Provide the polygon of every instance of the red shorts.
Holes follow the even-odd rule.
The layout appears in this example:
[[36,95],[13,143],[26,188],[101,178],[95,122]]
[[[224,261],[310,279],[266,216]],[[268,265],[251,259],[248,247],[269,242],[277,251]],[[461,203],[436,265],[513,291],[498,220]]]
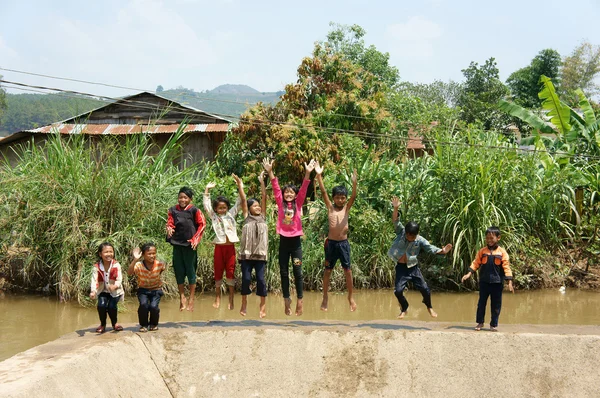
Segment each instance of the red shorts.
[[233,287],[235,284],[234,273],[236,261],[236,253],[234,245],[215,245],[214,254],[214,277],[217,287],[221,286],[224,271],[226,275],[226,284]]

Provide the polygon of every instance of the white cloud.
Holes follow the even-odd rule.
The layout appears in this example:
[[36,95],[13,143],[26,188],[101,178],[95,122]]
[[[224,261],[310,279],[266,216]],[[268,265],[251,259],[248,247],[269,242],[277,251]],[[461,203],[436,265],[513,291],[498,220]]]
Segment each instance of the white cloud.
[[396,49],[390,52],[400,52],[402,57],[415,58],[424,58],[433,56],[433,43],[442,36],[442,29],[437,23],[419,16],[414,16],[409,18],[407,22],[390,25],[387,28],[387,33],[393,42],[392,45]]

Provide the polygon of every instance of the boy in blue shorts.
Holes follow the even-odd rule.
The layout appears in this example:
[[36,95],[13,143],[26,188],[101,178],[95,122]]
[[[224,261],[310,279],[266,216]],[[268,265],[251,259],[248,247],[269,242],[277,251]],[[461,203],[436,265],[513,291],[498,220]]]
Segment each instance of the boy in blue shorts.
[[328,293],[331,273],[338,259],[339,259],[344,270],[348,295],[348,299],[350,307],[350,311],[355,311],[357,306],[352,296],[353,292],[353,285],[350,255],[350,246],[348,240],[348,226],[349,212],[355,200],[357,192],[357,171],[354,170],[352,176],[352,194],[348,200],[348,190],[343,186],[337,186],[332,189],[333,204],[330,200],[324,185],[322,178],[323,167],[317,162],[315,168],[316,176],[328,213],[329,226],[328,237],[325,243],[325,268],[323,282],[323,299],[321,307],[322,311],[328,311]]

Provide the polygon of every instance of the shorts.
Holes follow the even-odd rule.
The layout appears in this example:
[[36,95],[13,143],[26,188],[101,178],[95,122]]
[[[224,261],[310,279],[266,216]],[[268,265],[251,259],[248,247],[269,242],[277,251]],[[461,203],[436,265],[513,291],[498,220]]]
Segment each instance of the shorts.
[[324,247],[325,253],[325,269],[333,269],[339,259],[342,266],[345,270],[350,270],[351,263],[350,254],[350,246],[348,240],[338,241],[326,239]]

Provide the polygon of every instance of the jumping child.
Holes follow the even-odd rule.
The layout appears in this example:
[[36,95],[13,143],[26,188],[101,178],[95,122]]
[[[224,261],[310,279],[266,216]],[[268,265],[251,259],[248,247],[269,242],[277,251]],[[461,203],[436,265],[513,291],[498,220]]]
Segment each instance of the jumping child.
[[139,332],[155,331],[158,330],[159,317],[160,313],[159,305],[162,295],[163,297],[161,275],[166,269],[165,263],[158,261],[156,247],[154,243],[145,243],[139,248],[135,248],[132,253],[133,259],[128,268],[128,275],[134,275],[137,277],[138,287],[137,296],[139,301],[138,316],[140,327]]
[[484,325],[484,321],[488,297],[491,296],[491,314],[490,331],[497,331],[498,322],[501,309],[504,280],[508,280],[508,286],[510,291],[514,293],[512,273],[509,262],[509,257],[505,249],[497,245],[501,236],[498,226],[491,226],[486,231],[486,242],[487,246],[479,250],[474,260],[471,265],[468,273],[463,276],[461,281],[464,283],[474,273],[479,269],[479,299],[477,308],[476,319],[477,324],[475,330],[479,331]]
[[256,295],[260,297],[259,317],[263,319],[266,315],[266,303],[267,289],[265,281],[265,270],[267,262],[268,246],[268,228],[265,217],[266,213],[266,189],[264,179],[264,171],[262,171],[258,178],[261,186],[261,200],[259,204],[258,200],[253,198],[247,200],[243,188],[243,184],[240,178],[234,175],[234,178],[241,189],[240,196],[244,220],[241,235],[239,254],[239,258],[241,263],[242,279],[242,301],[240,313],[242,316],[246,316],[247,302],[247,296],[251,294],[250,288],[252,269],[255,269],[257,282],[256,291]]
[[[235,205],[232,208],[228,199],[223,196],[219,196],[211,202],[209,190],[215,187],[217,183],[211,182],[206,186],[203,203],[205,210],[212,221],[212,226],[215,233],[214,246],[214,275],[216,291],[215,300],[213,304],[214,308],[220,308],[221,292],[221,288],[224,271],[226,276],[226,282],[229,292],[229,300],[228,309],[233,310],[234,306],[235,279],[234,275],[236,260],[235,243],[239,242],[237,231],[236,217],[239,211],[241,200],[239,195],[236,201]],[[238,178],[238,191],[240,196],[243,188],[239,186],[240,181]]]
[[421,292],[423,298],[423,302],[426,306],[430,315],[435,318],[438,314],[432,309],[431,298],[431,292],[421,273],[418,263],[417,257],[421,250],[434,254],[446,254],[452,250],[452,244],[448,244],[442,249],[430,244],[426,239],[419,235],[419,225],[415,222],[409,222],[403,227],[398,216],[398,209],[401,203],[398,197],[393,197],[392,201],[393,209],[393,220],[397,236],[393,242],[388,254],[396,263],[395,272],[395,289],[394,293],[398,299],[401,309],[398,319],[405,318],[409,304],[404,295],[404,290],[408,282],[412,281],[414,287]]
[[97,252],[99,260],[94,266],[92,273],[90,299],[98,298],[97,310],[100,320],[100,326],[94,330],[98,333],[105,333],[107,314],[110,318],[113,330],[117,332],[123,330],[123,327],[117,323],[117,306],[118,302],[123,300],[124,292],[122,285],[122,273],[121,266],[114,258],[114,247],[109,242],[104,242],[99,245]]
[[[173,265],[180,298],[180,311],[187,309],[189,311],[194,311],[194,304],[196,281],[197,259],[197,254],[196,249],[201,239],[206,223],[202,212],[191,203],[194,193],[190,188],[184,186],[179,190],[178,199],[178,204],[168,210],[167,224],[166,228],[167,234],[167,240],[173,247]],[[190,292],[189,299],[186,307],[185,288],[184,283],[187,276]]]
[[349,212],[355,200],[357,192],[357,171],[354,170],[352,176],[352,194],[348,200],[348,192],[345,186],[340,185],[333,188],[332,191],[333,205],[331,202],[324,186],[322,176],[323,168],[317,161],[315,169],[317,180],[326,206],[328,210],[328,237],[325,242],[325,268],[323,280],[323,300],[321,306],[322,311],[328,311],[328,293],[330,281],[330,277],[338,259],[339,259],[345,275],[350,311],[356,311],[356,304],[352,296],[353,292],[353,283],[351,267],[350,250],[350,246],[348,240],[348,230]]
[[303,312],[303,289],[301,236],[303,236],[301,216],[302,208],[310,181],[310,175],[315,167],[315,161],[311,160],[307,165],[305,162],[305,174],[303,182],[299,190],[295,185],[286,185],[281,189],[273,172],[273,162],[265,158],[263,162],[263,167],[268,174],[272,184],[274,195],[278,208],[278,218],[275,231],[280,235],[279,250],[279,261],[282,289],[284,298],[285,314],[291,316],[291,303],[289,281],[289,262],[291,257],[297,296],[296,315],[300,316]]

